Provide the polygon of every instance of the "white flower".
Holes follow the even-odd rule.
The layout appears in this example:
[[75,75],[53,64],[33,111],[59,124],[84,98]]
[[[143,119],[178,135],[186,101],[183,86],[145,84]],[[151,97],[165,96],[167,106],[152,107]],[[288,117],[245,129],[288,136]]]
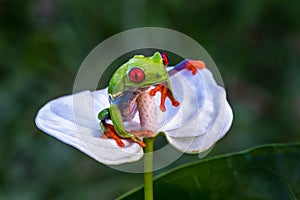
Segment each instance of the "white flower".
[[[196,75],[192,75],[190,71],[183,70],[170,77],[173,92],[176,98],[180,103],[180,107],[173,107],[168,99],[166,102],[166,112],[161,112],[158,108],[158,128],[157,132],[164,132],[167,139],[174,148],[186,153],[200,153],[206,151],[222,138],[229,129],[231,125],[233,117],[232,111],[226,99],[226,94],[225,89],[217,84],[211,73],[208,69],[201,69]],[[143,155],[143,150],[137,143],[133,143],[123,140],[125,147],[119,147],[113,139],[104,139],[100,137],[102,135],[97,117],[98,113],[103,109],[109,107],[107,89],[92,92],[84,91],[55,99],[49,102],[39,110],[35,120],[37,127],[43,131],[67,144],[71,145],[98,161],[108,165],[115,165],[139,160]],[[160,99],[159,95],[156,98],[158,107]],[[134,121],[139,124],[137,116]]]

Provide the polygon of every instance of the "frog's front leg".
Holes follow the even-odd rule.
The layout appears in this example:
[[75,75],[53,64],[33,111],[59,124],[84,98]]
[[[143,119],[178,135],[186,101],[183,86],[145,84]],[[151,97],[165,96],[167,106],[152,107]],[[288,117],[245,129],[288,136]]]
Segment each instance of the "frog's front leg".
[[[167,96],[171,101],[173,106],[179,106],[180,103],[175,99],[172,93],[170,81],[168,80],[167,79],[166,83],[158,84],[155,87],[155,88],[150,91],[150,95],[154,96],[156,93],[156,92],[160,91],[161,93],[161,100],[160,107],[161,111],[165,112],[166,108],[165,107],[165,100]],[[199,60],[185,60],[173,67],[168,72],[169,76],[171,76],[184,69],[190,70],[194,76],[197,72],[197,69],[204,69],[206,66],[204,62]]]
[[171,85],[169,80],[165,83],[157,84],[154,89],[150,90],[150,92],[149,92],[151,96],[155,96],[156,93],[159,92],[161,93],[161,97],[160,108],[162,112],[164,112],[166,111],[165,104],[166,97],[168,97],[172,103],[173,106],[179,106],[180,104],[175,98],[171,90]]

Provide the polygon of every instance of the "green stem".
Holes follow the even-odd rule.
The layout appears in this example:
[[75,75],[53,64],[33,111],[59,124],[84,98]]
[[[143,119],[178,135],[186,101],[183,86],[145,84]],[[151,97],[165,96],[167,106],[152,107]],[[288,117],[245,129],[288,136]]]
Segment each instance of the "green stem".
[[153,167],[153,154],[154,138],[145,138],[146,148],[145,146],[144,153],[145,153],[144,158],[144,194],[145,200],[153,200],[153,173],[152,175]]

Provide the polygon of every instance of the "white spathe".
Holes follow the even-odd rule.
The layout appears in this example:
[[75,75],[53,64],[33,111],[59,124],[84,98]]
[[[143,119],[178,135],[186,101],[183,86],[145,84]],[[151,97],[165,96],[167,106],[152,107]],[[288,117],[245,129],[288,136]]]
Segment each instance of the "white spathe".
[[[166,102],[166,112],[161,112],[158,107],[160,102],[160,95],[156,95],[158,118],[158,128],[157,132],[164,132],[170,144],[180,151],[187,153],[200,153],[207,150],[226,134],[232,124],[233,116],[232,111],[227,101],[225,89],[217,84],[213,77],[211,72],[207,69],[198,70],[197,75],[192,75],[191,71],[183,70],[170,77],[173,92],[176,98],[180,103],[180,107],[173,107],[168,99]],[[67,144],[71,145],[98,161],[108,165],[115,165],[137,161],[143,156],[143,149],[137,144],[123,140],[125,147],[119,147],[113,139],[103,139],[99,136],[102,135],[97,117],[98,113],[103,109],[109,107],[107,89],[92,92],[84,91],[55,99],[49,102],[39,110],[35,120],[37,127],[43,131]],[[136,116],[133,123],[125,123],[131,128],[139,122]]]

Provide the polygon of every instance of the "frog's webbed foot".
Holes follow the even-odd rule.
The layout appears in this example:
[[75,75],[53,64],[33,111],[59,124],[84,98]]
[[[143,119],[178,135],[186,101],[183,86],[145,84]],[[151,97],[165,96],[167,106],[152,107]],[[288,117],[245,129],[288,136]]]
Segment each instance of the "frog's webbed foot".
[[150,92],[149,92],[151,96],[155,96],[155,95],[158,91],[161,92],[161,99],[160,108],[162,112],[164,112],[166,111],[165,102],[167,96],[171,101],[173,106],[179,106],[180,104],[174,97],[172,93],[168,87],[164,84],[157,84],[154,89],[150,90]]
[[122,142],[121,138],[122,139],[117,133],[113,125],[109,124],[104,121],[101,122],[103,126],[104,135],[103,135],[100,137],[104,139],[106,138],[110,138],[115,140],[118,146],[123,147],[126,145]]
[[185,65],[185,67],[186,69],[191,71],[194,76],[197,72],[197,69],[202,69],[206,67],[205,63],[203,61],[197,60],[186,60]]

